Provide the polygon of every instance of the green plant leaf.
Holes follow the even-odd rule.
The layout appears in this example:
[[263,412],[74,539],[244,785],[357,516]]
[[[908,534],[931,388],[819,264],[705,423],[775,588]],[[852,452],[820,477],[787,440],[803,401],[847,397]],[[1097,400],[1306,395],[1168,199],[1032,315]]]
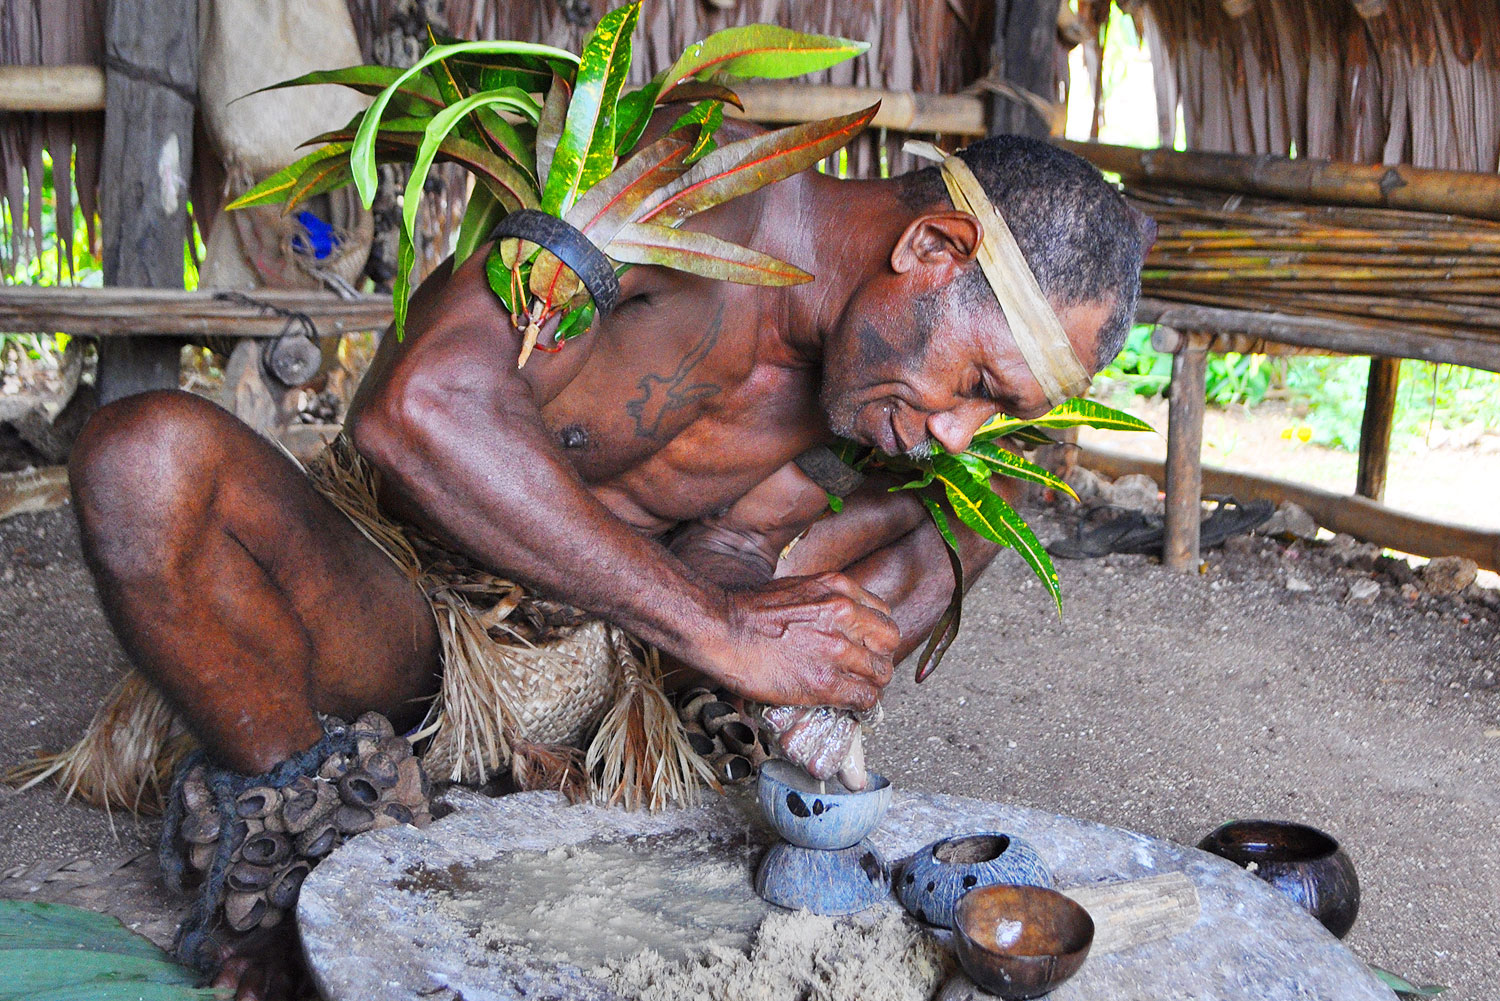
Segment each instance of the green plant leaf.
[[292,164],[271,175],[228,204],[225,210],[233,210],[262,205],[279,204],[286,201],[298,187],[303,175],[331,160],[339,160],[347,155],[352,146],[350,142],[331,142],[299,159]]
[[546,95],[537,127],[536,148],[536,174],[540,190],[544,191],[550,177],[554,155],[563,132],[572,89],[571,83],[559,74],[554,73],[551,85]]
[[716,147],[714,136],[723,121],[723,102],[716,99],[708,99],[699,103],[678,118],[669,130],[669,133],[686,128],[697,127],[697,138],[685,162],[691,165]]
[[435,112],[443,103],[432,81],[423,75],[400,81],[403,72],[400,68],[377,65],[359,65],[339,69],[312,72],[253,91],[251,94],[292,87],[320,85],[341,85],[371,96],[377,95],[387,88],[395,86],[397,95],[410,100],[405,109],[410,112],[420,112],[424,107],[427,113]]
[[683,160],[691,149],[688,144],[676,138],[664,137],[643,149],[625,161],[608,177],[601,181],[580,198],[565,216],[565,220],[589,236],[599,246],[606,245],[652,193],[679,176],[684,171]]
[[1375,966],[1371,965],[1370,970],[1380,981],[1400,996],[1421,998],[1437,996],[1449,989],[1447,985],[1432,984],[1419,986],[1394,973]]
[[554,342],[560,343],[587,332],[591,325],[596,312],[595,305],[591,301],[581,307],[572,310],[565,315],[554,334]]
[[705,233],[637,223],[627,223],[603,249],[614,260],[632,264],[654,264],[720,280],[752,285],[792,285],[812,281],[812,276],[796,267],[764,254]]
[[462,218],[455,244],[453,265],[456,270],[489,236],[499,222],[509,211],[485,185],[477,185],[471,195]]
[[[737,93],[723,84],[711,81],[693,80],[678,84],[669,94],[658,94],[657,105],[682,102],[693,103],[708,99],[715,99],[734,106],[741,111],[745,111],[743,104]],[[658,75],[664,78],[665,73]]]
[[1005,500],[993,492],[987,481],[978,478],[958,457],[940,453],[931,459],[937,478],[943,483],[948,500],[958,518],[982,537],[999,544],[1014,548],[1036,575],[1053,599],[1060,614],[1062,606],[1058,576],[1045,549],[1024,521]]
[[1065,493],[1077,501],[1077,495],[1067,483],[1047,469],[990,442],[974,441],[966,452],[984,462],[991,472],[1038,484]]
[[500,241],[497,241],[487,256],[485,264],[487,281],[491,289],[500,300],[510,314],[516,313],[516,308],[511,291],[511,271],[505,262],[499,248]]
[[564,50],[539,44],[508,41],[478,41],[445,45],[430,49],[411,67],[407,69],[389,86],[378,95],[362,119],[350,155],[354,181],[364,207],[369,208],[373,201],[377,184],[376,164],[374,158],[374,140],[382,115],[399,88],[438,60],[466,53],[485,53],[533,55],[577,64],[578,57]]
[[692,77],[720,73],[733,77],[757,77],[780,78],[796,76],[830,67],[867,51],[870,43],[829,36],[805,34],[770,24],[752,24],[719,31],[686,49],[667,73],[666,90]]
[[657,195],[650,210],[642,213],[640,221],[673,226],[696,213],[799,172],[848,143],[867,125],[878,109],[878,103],[860,112],[772,131],[720,146]]
[[919,498],[927,510],[946,545],[955,584],[948,606],[934,627],[916,665],[914,682],[920,684],[939,666],[947,651],[957,636],[961,625],[963,601],[966,589],[965,574],[958,541],[940,504],[934,499],[921,493]]
[[635,146],[649,123],[664,77],[662,72],[639,89],[621,95],[617,103],[616,114],[616,155],[623,157]]
[[[497,154],[484,147],[450,134],[443,139],[438,148],[437,160],[458,163],[475,174],[479,182],[489,188],[510,208],[536,207],[538,195],[531,178]],[[376,151],[379,162],[411,162],[432,119],[405,119],[393,121],[402,128],[393,130],[383,126],[377,138]],[[347,132],[325,134],[335,140],[348,137]],[[414,130],[408,129],[409,124],[419,126]]]
[[1060,428],[1083,426],[1111,430],[1154,431],[1149,424],[1128,414],[1092,400],[1080,398],[1066,401],[1042,417],[1030,420],[1024,420],[1000,415],[984,425],[975,436],[975,440],[987,440],[1015,433],[1023,428]]
[[582,191],[612,170],[614,153],[614,121],[617,99],[631,60],[630,36],[639,13],[639,0],[607,13],[586,40],[581,54],[564,127],[552,159],[542,198],[542,211],[562,217]]

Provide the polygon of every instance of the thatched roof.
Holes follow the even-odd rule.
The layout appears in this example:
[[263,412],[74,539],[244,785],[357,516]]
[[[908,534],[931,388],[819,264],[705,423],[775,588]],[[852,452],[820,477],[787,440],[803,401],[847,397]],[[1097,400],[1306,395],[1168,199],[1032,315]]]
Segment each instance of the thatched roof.
[[1135,15],[1157,70],[1158,109],[1164,146],[1175,139],[1175,108],[1181,106],[1189,150],[1287,154],[1359,162],[1407,163],[1424,167],[1493,172],[1500,166],[1500,20],[1493,0],[1140,0],[1122,5]]

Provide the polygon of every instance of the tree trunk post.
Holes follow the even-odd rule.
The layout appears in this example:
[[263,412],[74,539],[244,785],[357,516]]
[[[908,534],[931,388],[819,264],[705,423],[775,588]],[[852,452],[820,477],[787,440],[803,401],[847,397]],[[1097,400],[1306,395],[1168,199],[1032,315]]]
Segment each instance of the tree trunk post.
[[[193,149],[193,125],[197,86],[197,0],[110,0],[106,16],[106,107],[101,206],[105,285],[180,289],[184,286],[183,254],[188,231],[187,200]],[[181,341],[163,336],[104,339],[99,346],[98,392],[101,404],[150,389],[177,387]]]
[[1170,390],[1166,471],[1166,499],[1163,561],[1168,568],[1181,571],[1197,570],[1200,558],[1199,534],[1200,530],[1202,483],[1201,452],[1206,390],[1207,337],[1201,335],[1188,335],[1174,355]]
[[1360,438],[1356,494],[1377,501],[1383,501],[1386,485],[1389,451],[1393,427],[1400,371],[1400,359],[1377,356],[1371,358],[1368,384]]
[[[998,0],[995,13],[995,37],[991,61],[1003,80],[1020,90],[1031,92],[1053,102],[1056,82],[1054,65],[1057,42],[1057,5],[1055,0]],[[1029,106],[999,94],[994,94],[991,101],[990,134],[1010,133],[1046,138],[1049,132],[1047,123]]]

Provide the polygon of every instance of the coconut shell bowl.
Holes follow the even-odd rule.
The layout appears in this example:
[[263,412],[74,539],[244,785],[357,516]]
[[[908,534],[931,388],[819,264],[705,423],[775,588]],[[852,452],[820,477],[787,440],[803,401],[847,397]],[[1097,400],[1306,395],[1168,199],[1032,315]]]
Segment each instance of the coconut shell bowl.
[[865,838],[877,828],[890,804],[892,792],[888,779],[870,772],[867,789],[854,793],[832,778],[822,783],[787,761],[769,759],[761,767],[757,792],[764,817],[786,842],[773,845],[760,864],[756,880],[757,893],[771,903],[791,909],[805,909],[819,915],[843,915],[863,910],[890,896],[890,870],[881,852]]
[[1094,938],[1094,922],[1084,908],[1059,892],[1043,887],[998,884],[974,889],[963,896],[954,912],[954,948],[965,973],[982,989],[1008,1001],[1021,1001],[1046,995],[1075,974],[1086,959]]
[[955,909],[961,897],[973,889],[996,884],[1012,884],[1050,887],[1054,884],[1049,868],[1030,843],[1002,832],[985,831],[947,837],[927,845],[900,864],[895,876],[895,892],[902,905],[918,920],[944,928],[952,927]]
[[1221,826],[1205,837],[1197,847],[1246,868],[1314,916],[1335,936],[1342,939],[1354,925],[1360,898],[1358,880],[1351,860],[1333,837],[1313,827],[1292,822],[1269,820],[1239,820]]

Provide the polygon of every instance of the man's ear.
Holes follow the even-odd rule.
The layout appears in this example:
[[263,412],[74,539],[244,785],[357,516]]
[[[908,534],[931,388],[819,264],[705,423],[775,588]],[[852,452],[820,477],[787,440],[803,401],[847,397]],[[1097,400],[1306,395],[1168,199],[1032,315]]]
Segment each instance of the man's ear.
[[1143,260],[1157,239],[1158,231],[1157,223],[1151,216],[1141,211],[1134,206],[1126,205],[1132,215],[1141,243],[1141,256]]
[[975,259],[983,234],[982,227],[976,218],[968,213],[953,211],[921,215],[908,225],[897,240],[890,257],[891,268],[898,274],[904,274],[918,267],[933,268],[934,284],[944,284]]

